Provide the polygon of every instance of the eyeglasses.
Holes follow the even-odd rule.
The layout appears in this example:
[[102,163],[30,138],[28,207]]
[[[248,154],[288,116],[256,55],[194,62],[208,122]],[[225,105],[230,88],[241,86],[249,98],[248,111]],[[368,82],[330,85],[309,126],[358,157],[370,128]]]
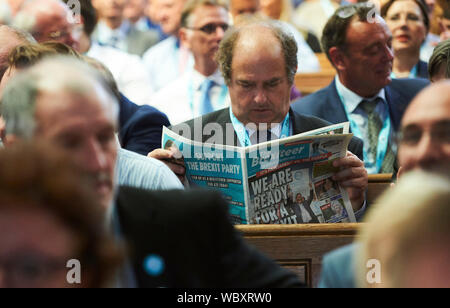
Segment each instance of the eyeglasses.
[[220,24],[210,23],[198,28],[188,27],[184,27],[191,30],[201,31],[207,34],[212,34],[216,32],[218,27],[219,27],[225,32],[229,27],[229,25],[224,23]]

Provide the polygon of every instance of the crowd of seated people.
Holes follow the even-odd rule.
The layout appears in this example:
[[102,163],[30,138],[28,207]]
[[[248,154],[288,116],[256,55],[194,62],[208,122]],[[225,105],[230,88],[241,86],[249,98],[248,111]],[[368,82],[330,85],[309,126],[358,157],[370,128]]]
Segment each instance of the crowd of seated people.
[[[428,247],[437,253],[432,268],[449,267],[445,248],[437,245],[447,230],[431,228],[447,216],[435,215],[449,190],[436,191],[447,183],[450,169],[450,83],[450,8],[448,1],[394,0],[380,2],[304,0],[301,4],[287,0],[76,0],[14,0],[0,0],[0,287],[122,287],[267,288],[303,286],[296,275],[248,244],[232,223],[228,198],[215,189],[200,189],[190,185],[186,166],[176,147],[164,147],[161,143],[164,126],[187,138],[205,144],[212,138],[227,146],[246,147],[307,132],[336,123],[348,122],[352,136],[344,156],[331,162],[336,171],[331,179],[347,196],[357,222],[369,222],[361,228],[362,240],[325,255],[319,287],[340,287],[375,286],[363,280],[362,265],[367,259],[381,259],[383,281],[375,285],[384,287],[449,286],[445,276],[416,270],[428,279],[413,279],[397,265],[422,266]],[[320,72],[317,54],[323,53],[337,73],[328,86],[304,97],[294,87],[296,74]],[[375,206],[366,200],[370,174],[390,174],[399,181]],[[402,198],[418,202],[405,205],[402,211],[430,209],[430,215],[417,220],[413,215],[395,221],[396,212],[382,208]],[[400,224],[417,224],[431,231],[423,233],[436,241],[409,243],[413,235],[402,229]],[[404,191],[416,186],[421,176],[407,176],[420,169],[431,182],[415,198]],[[399,247],[414,247],[415,254],[409,258],[382,241],[391,233]],[[78,272],[74,270],[72,280],[65,274],[73,267],[83,263],[82,283],[77,282]],[[373,224],[387,225],[381,234]]]

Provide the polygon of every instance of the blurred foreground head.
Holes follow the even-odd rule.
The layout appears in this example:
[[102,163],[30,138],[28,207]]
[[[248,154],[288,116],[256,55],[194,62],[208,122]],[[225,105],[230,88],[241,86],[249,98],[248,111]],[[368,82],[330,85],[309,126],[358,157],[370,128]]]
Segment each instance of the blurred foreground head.
[[6,124],[6,136],[4,142],[7,146],[18,140],[35,139],[44,140],[55,145],[69,153],[75,160],[83,171],[90,175],[91,185],[95,188],[99,198],[106,209],[111,203],[113,198],[114,176],[114,170],[117,154],[117,144],[115,134],[118,116],[118,104],[109,87],[98,73],[85,63],[69,57],[52,57],[43,60],[34,66],[15,75],[6,85],[2,95],[1,106],[1,112]]
[[360,287],[450,287],[450,184],[450,178],[417,170],[402,177],[397,185],[378,200],[375,207],[368,213],[365,224],[360,231],[361,250],[357,260],[360,272],[358,276]]
[[[120,260],[119,254],[105,228],[105,219],[104,212],[95,194],[85,181],[84,174],[72,161],[71,157],[63,154],[48,144],[25,144],[21,143],[0,151],[0,287],[100,287],[108,284]],[[70,284],[67,278],[78,278],[70,272],[74,265],[68,265],[68,260],[77,260],[81,266],[79,274],[80,283]]]
[[409,105],[403,117],[401,127],[401,135],[399,141],[398,159],[400,165],[404,171],[409,171],[415,169],[420,169],[430,171],[442,172],[443,166],[448,170],[450,167],[450,95],[450,80],[444,80],[432,84],[420,92]]

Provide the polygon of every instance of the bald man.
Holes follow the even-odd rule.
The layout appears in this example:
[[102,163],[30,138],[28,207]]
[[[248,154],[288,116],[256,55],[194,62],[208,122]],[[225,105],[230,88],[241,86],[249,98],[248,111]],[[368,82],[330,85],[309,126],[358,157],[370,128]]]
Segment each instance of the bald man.
[[[450,80],[443,80],[435,83],[427,87],[415,97],[405,112],[401,125],[401,131],[399,143],[398,158],[400,166],[399,176],[406,172],[419,169],[427,171],[435,171],[448,176],[450,172],[450,95]],[[341,287],[355,287],[354,268],[355,245],[347,245],[324,256],[322,273],[318,287],[336,288]]]
[[450,95],[450,80],[445,80],[436,83],[419,93],[409,106],[405,113],[402,123],[398,157],[402,172],[409,171],[413,169],[423,169],[429,171],[441,171],[443,166],[449,172],[450,162]]
[[[219,110],[174,127],[173,131],[179,131],[188,126],[193,135],[183,134],[187,138],[202,142],[210,142],[220,140],[228,145],[247,146],[265,142],[268,138],[273,140],[286,136],[290,136],[329,125],[329,123],[318,118],[306,116],[293,112],[290,106],[290,93],[297,67],[297,47],[294,37],[277,21],[268,21],[239,27],[227,32],[220,45],[217,57],[222,74],[228,87],[231,100],[231,107]],[[367,174],[362,161],[357,157],[362,155],[362,141],[354,139],[350,142],[348,156],[334,161],[335,167],[340,167],[341,171],[336,174],[336,179],[342,187],[347,190],[355,212],[361,209],[365,200],[364,196],[367,185]],[[172,157],[172,153],[167,150],[157,149],[148,155],[160,159],[168,159]],[[208,125],[220,126],[222,130],[215,130],[202,134],[203,130],[198,130],[198,123],[207,129]],[[176,164],[169,164],[172,170],[180,176],[184,175],[185,169]],[[228,128],[231,124],[234,129],[230,135]],[[267,136],[269,127],[271,137]]]

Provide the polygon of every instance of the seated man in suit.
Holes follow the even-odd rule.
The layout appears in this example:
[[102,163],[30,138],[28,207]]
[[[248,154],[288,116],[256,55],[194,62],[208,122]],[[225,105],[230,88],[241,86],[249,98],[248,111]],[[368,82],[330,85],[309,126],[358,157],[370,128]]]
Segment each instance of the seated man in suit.
[[392,173],[394,170],[396,151],[395,135],[398,130],[403,113],[410,101],[428,82],[421,80],[410,79],[404,80],[392,80],[390,76],[393,62],[392,36],[384,20],[378,15],[374,16],[374,21],[370,20],[374,12],[372,6],[363,3],[340,7],[328,21],[323,31],[322,40],[322,46],[330,61],[336,69],[338,75],[329,86],[295,102],[292,108],[299,113],[317,116],[333,123],[350,122],[352,132],[364,141],[364,162],[368,173]]
[[[233,145],[247,146],[260,143],[269,139],[277,139],[297,134],[325,126],[330,123],[320,119],[295,113],[290,107],[290,93],[297,68],[297,48],[295,40],[277,21],[266,21],[235,28],[227,32],[219,47],[218,56],[219,64],[230,93],[231,107],[220,110],[178,125],[172,128],[176,132],[180,132],[184,137],[202,142],[209,142]],[[367,174],[362,161],[356,156],[361,154],[362,146],[361,141],[354,139],[350,144],[347,156],[334,162],[334,166],[342,168],[334,177],[347,190],[355,212],[361,209],[365,200],[364,196],[367,185]],[[174,154],[167,150],[159,149],[148,154],[152,157],[165,160],[171,158]],[[182,176],[185,172],[185,167],[169,163],[170,168],[177,174]],[[208,127],[213,129],[208,133]]]
[[5,117],[7,133],[24,138],[38,138],[57,145],[71,155],[80,168],[86,172],[87,180],[105,209],[105,215],[118,238],[125,240],[129,251],[121,273],[118,278],[118,285],[125,287],[137,286],[142,287],[276,287],[298,286],[299,282],[295,275],[281,268],[271,260],[247,245],[234,229],[229,220],[226,202],[215,192],[186,192],[182,191],[152,192],[126,187],[116,187],[114,179],[114,167],[117,156],[115,129],[118,117],[118,103],[103,79],[84,63],[71,59],[48,59],[17,75],[6,86],[2,99],[2,112]]
[[[400,165],[399,177],[402,173],[417,169],[434,172],[448,172],[450,168],[450,147],[449,143],[450,129],[450,98],[448,94],[450,90],[450,81],[442,81],[433,84],[419,93],[406,110],[401,126],[401,134],[398,157]],[[355,287],[355,266],[354,259],[356,250],[354,244],[343,247],[331,252],[324,257],[319,287]]]

